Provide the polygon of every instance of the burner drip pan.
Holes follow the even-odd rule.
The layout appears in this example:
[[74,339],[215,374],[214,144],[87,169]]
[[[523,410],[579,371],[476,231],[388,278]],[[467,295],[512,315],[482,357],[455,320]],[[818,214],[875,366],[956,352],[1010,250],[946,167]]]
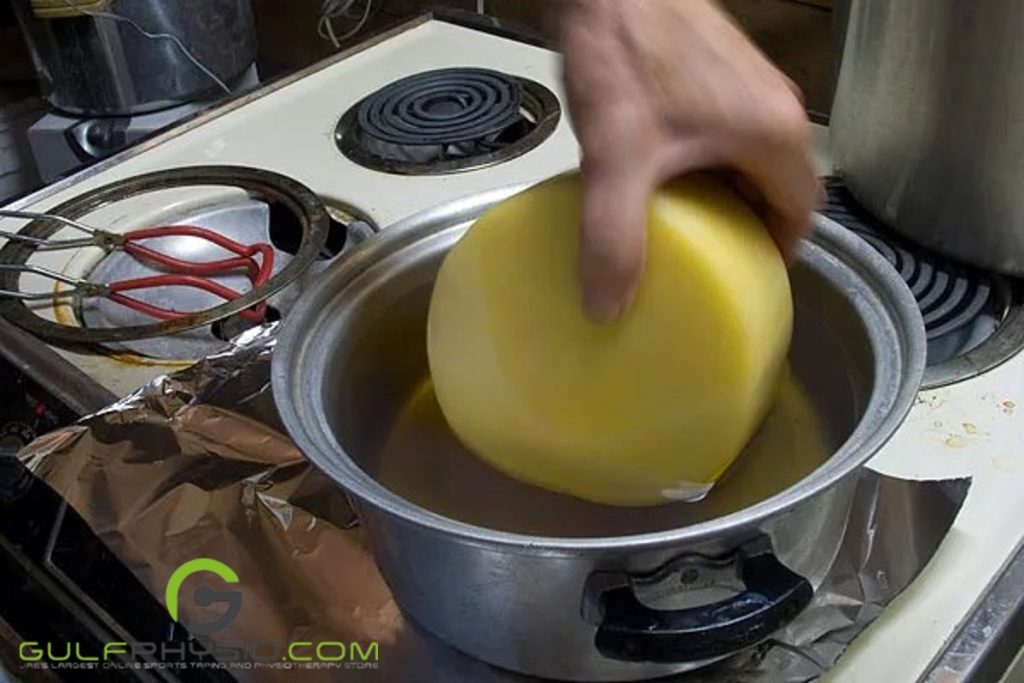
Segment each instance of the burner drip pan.
[[821,213],[855,233],[870,244],[889,261],[913,293],[925,322],[928,344],[928,361],[923,388],[934,388],[960,382],[982,374],[1010,359],[1024,348],[1024,289],[1019,282],[961,265],[911,244],[893,234],[855,201],[839,179],[827,179],[826,184],[828,203]]

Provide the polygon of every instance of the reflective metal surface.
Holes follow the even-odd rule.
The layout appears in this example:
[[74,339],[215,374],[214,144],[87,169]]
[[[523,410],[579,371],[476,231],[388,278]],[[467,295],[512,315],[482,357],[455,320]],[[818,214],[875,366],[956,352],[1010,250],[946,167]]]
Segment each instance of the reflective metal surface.
[[[1001,680],[1015,658],[1024,646],[1024,543],[1011,556],[986,593],[979,602],[966,622],[941,654],[935,659],[921,683],[946,683],[950,681],[986,683]],[[1012,683],[1018,679],[1011,678],[1004,683]]]
[[[200,226],[212,230],[241,244],[271,243],[269,232],[270,210],[266,203],[255,200],[243,200],[174,218],[174,224]],[[224,350],[228,343],[216,335],[212,325],[171,336],[125,342],[122,347],[148,357],[174,360],[199,358]],[[150,316],[119,304],[107,298],[92,298],[79,301],[76,312],[83,326],[91,329],[123,327],[153,323]],[[204,290],[184,287],[164,287],[138,291],[134,298],[147,303],[172,307],[176,312],[199,312],[223,303],[223,299]],[[89,273],[88,281],[98,284],[158,275],[163,271],[121,250],[108,253]],[[190,237],[177,237],[173,239],[151,240],[150,245],[162,253],[176,258],[197,262],[212,261],[229,256],[225,251],[208,241]],[[237,271],[231,274],[212,276],[212,280],[237,291],[243,291],[252,286],[247,276]],[[276,249],[272,273],[278,273],[292,257]]]
[[842,0],[842,16],[846,17],[844,52],[830,126],[835,164],[856,198],[898,232],[945,255],[982,267],[1016,275],[1024,275],[1024,162],[1024,127],[1019,116],[1024,106],[1024,47],[1019,34],[1024,22],[1024,4],[1010,0],[959,2],[952,0]]
[[150,33],[176,36],[181,45],[171,39],[147,37],[129,23],[70,11],[66,17],[40,18],[34,15],[30,0],[15,0],[14,5],[33,54],[45,98],[54,107],[74,115],[127,115],[159,110],[222,92],[220,85],[188,58],[182,48],[186,48],[201,64],[223,82],[232,83],[254,62],[256,55],[255,28],[250,0],[178,0],[169,3],[158,0],[114,0],[104,11],[127,18]]
[[998,306],[995,330],[976,346],[945,361],[928,367],[925,372],[922,388],[928,389],[950,385],[976,377],[998,367],[1016,356],[1024,350],[1024,288],[1019,281],[1009,281],[998,279],[994,290],[995,302]]
[[897,236],[872,216],[852,198],[843,183],[837,179],[826,179],[827,201],[822,213],[867,241],[889,261],[910,289],[924,318],[928,347],[927,364],[922,389],[931,389],[961,382],[983,374],[1010,360],[1024,349],[1024,285],[1021,281],[969,268],[936,255]]
[[[314,64],[262,86],[257,90],[236,96],[219,105],[202,112],[162,133],[157,134],[119,153],[90,165],[68,177],[46,186],[7,205],[11,209],[30,207],[97,175],[107,171],[125,161],[139,156],[186,133],[270,95],[303,79],[333,66],[342,61],[433,20],[474,28],[508,39],[537,44],[522,35],[517,29],[503,22],[481,16],[474,12],[460,12],[438,8],[424,13],[396,26],[376,33],[366,40]],[[70,374],[82,374],[65,359],[52,351],[43,354],[47,362],[35,364],[34,379],[48,386],[62,382],[62,378]],[[108,391],[86,376],[82,375],[89,389],[88,394],[109,395]],[[34,362],[34,353],[10,358],[19,364]],[[0,321],[0,328],[17,331],[14,327],[5,321]]]
[[[163,601],[166,579],[184,559],[199,555],[227,562],[240,577],[232,589],[242,591],[240,619],[211,638],[222,669],[232,676],[247,664],[235,652],[238,642],[291,641],[379,643],[379,656],[360,671],[323,669],[331,663],[315,662],[320,671],[302,671],[303,678],[413,682],[523,683],[539,680],[490,666],[443,644],[401,613],[371,556],[364,533],[344,494],[284,438],[268,381],[276,327],[268,326],[242,334],[229,351],[176,374],[162,377],[102,412],[32,443],[21,455],[39,478],[59,493],[156,599],[125,602],[123,585],[109,585],[115,566],[98,575],[88,572],[95,554],[82,552],[74,531],[58,519],[50,532],[64,561],[53,560],[61,581],[82,605],[98,604],[102,621],[118,634],[126,621],[137,624],[140,612],[156,613],[146,625],[167,634]],[[860,474],[839,549],[809,608],[771,641],[704,670],[666,679],[680,683],[809,681],[832,669],[846,648],[924,568],[947,533],[969,490],[967,480],[911,481],[892,478],[864,469]],[[295,662],[286,670],[260,669],[260,680],[291,682],[304,663]],[[702,577],[706,586],[727,586],[734,581],[728,572],[714,571]],[[651,600],[678,592],[679,581],[658,590]],[[186,599],[186,620],[204,608]],[[688,587],[702,582],[701,576],[688,576]]]
[[[315,194],[303,185],[287,177],[266,170],[232,166],[193,166],[154,172],[117,181],[70,200],[52,209],[52,213],[74,220],[87,216],[90,212],[116,201],[153,191],[184,187],[219,186],[237,188],[266,203],[280,205],[293,214],[302,237],[291,261],[265,283],[228,302],[170,321],[113,328],[89,328],[52,322],[39,316],[22,302],[14,300],[0,301],[0,312],[5,318],[45,340],[69,343],[88,343],[123,342],[172,334],[208,325],[218,320],[230,317],[279,292],[305,273],[310,265],[319,259],[327,240],[330,221],[326,208]],[[0,248],[0,262],[21,265],[31,259],[34,246],[9,243]],[[46,239],[57,233],[63,225],[41,218],[29,224],[20,231],[22,235]],[[0,289],[17,290],[19,286],[17,273],[1,272]]]
[[114,155],[98,161],[63,179],[52,183],[7,205],[11,209],[29,207],[111,169],[127,160],[135,158],[215,120],[298,82],[307,77],[329,68],[344,60],[367,50],[389,39],[402,34],[436,18],[434,13],[426,13],[398,26],[379,33],[365,41],[303,69],[262,86],[256,90],[238,95],[219,105],[201,112],[161,133],[156,134]]
[[542,676],[578,680],[640,679],[686,670],[695,665],[627,663],[601,656],[594,647],[594,626],[580,617],[584,586],[594,570],[647,574],[686,553],[719,558],[761,534],[771,539],[773,551],[787,567],[819,587],[836,555],[856,484],[856,471],[897,429],[917,393],[924,367],[925,343],[922,319],[907,288],[874,249],[828,220],[819,218],[813,240],[802,244],[793,282],[797,313],[793,369],[842,445],[822,467],[790,489],[741,511],[703,523],[618,537],[546,537],[499,531],[440,516],[392,493],[366,473],[400,406],[426,373],[425,322],[432,283],[443,256],[480,213],[512,191],[502,190],[467,199],[412,218],[386,230],[352,253],[346,263],[328,271],[315,289],[302,296],[284,325],[273,368],[274,395],[284,424],[308,457],[354,496],[382,572],[405,613],[453,646],[498,666]]

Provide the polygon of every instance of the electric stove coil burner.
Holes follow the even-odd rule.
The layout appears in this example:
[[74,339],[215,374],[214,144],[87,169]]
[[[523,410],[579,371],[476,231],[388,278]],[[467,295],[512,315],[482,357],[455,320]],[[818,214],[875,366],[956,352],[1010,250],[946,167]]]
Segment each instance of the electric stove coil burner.
[[522,99],[522,88],[519,83],[494,72],[479,70],[433,72],[399,81],[363,101],[358,110],[359,123],[364,132],[375,139],[400,145],[447,145],[493,139],[518,120]]
[[[976,375],[1012,357],[1024,344],[1024,312],[1019,297],[1015,297],[1013,284],[999,276],[963,266],[902,241],[862,208],[838,179],[827,179],[827,203],[822,213],[857,234],[890,262],[910,289],[916,300],[924,321],[928,342],[928,369],[925,380],[925,388],[944,385]],[[997,344],[988,343],[1004,333],[1008,338]]]
[[[241,295],[225,301],[215,296],[206,306],[176,308],[179,313],[169,320],[160,320],[149,315],[132,315],[133,311],[120,306],[107,317],[101,312],[87,321],[79,309],[77,325],[61,319],[51,320],[40,315],[40,309],[22,298],[0,300],[0,313],[11,322],[47,341],[71,344],[107,344],[126,345],[207,328],[214,323],[231,318],[269,300],[300,280],[319,260],[327,245],[331,227],[331,218],[323,203],[312,191],[292,179],[261,169],[233,166],[193,166],[153,172],[116,181],[73,198],[51,209],[51,213],[67,220],[85,219],[95,211],[115,202],[126,201],[156,191],[208,188],[223,188],[241,192],[254,202],[276,206],[291,218],[298,236],[290,259],[260,284],[233,288]],[[0,274],[0,290],[19,292],[21,275],[38,251],[47,251],[47,242],[65,228],[65,223],[40,216],[18,231],[20,239],[10,241],[0,249],[0,263],[6,267]],[[125,259],[123,249],[110,252],[89,275],[94,283],[110,282],[125,276],[160,275],[160,270],[131,272],[124,267],[126,263],[136,263],[134,258]],[[167,309],[181,302],[167,296],[165,289],[138,294],[139,301]],[[47,298],[65,299],[76,308],[81,309],[81,297],[49,292]],[[186,251],[174,257],[196,264],[195,254]],[[175,239],[175,245],[194,245],[195,241],[186,241]],[[72,243],[64,240],[65,247]]]
[[553,132],[560,117],[560,107],[554,94],[538,83],[491,70],[471,68],[451,68],[420,73],[394,82],[364,99],[343,116],[336,130],[336,143],[346,156],[366,167],[401,174],[440,174],[479,168],[511,159],[537,146]]

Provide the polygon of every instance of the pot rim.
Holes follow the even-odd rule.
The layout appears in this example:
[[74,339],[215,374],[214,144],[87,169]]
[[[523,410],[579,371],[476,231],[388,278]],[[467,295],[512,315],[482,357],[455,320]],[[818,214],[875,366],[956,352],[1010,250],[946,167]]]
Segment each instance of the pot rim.
[[[868,244],[829,219],[815,213],[813,233],[798,247],[798,260],[823,260],[850,272],[852,288],[844,288],[851,303],[862,315],[870,315],[889,328],[879,333],[866,325],[876,360],[874,386],[859,422],[830,458],[807,477],[771,497],[724,516],[678,528],[621,536],[581,537],[540,536],[487,528],[449,518],[417,505],[388,490],[352,460],[330,430],[314,419],[320,409],[309,398],[318,394],[302,383],[302,368],[309,351],[304,341],[311,337],[323,308],[323,296],[336,301],[357,279],[389,256],[450,230],[459,229],[493,204],[529,186],[522,184],[477,194],[410,216],[365,241],[324,274],[322,280],[302,295],[282,325],[272,362],[272,383],[275,402],[286,429],[307,458],[345,491],[378,510],[411,525],[472,544],[544,553],[577,554],[582,551],[637,550],[704,541],[722,535],[752,533],[764,522],[784,515],[796,506],[823,493],[857,471],[886,444],[908,415],[923,379],[926,355],[926,338],[923,320],[912,294],[889,263]],[[879,348],[885,341],[897,341],[895,349]],[[888,376],[879,374],[879,365],[891,368]],[[315,351],[326,354],[321,343]]]

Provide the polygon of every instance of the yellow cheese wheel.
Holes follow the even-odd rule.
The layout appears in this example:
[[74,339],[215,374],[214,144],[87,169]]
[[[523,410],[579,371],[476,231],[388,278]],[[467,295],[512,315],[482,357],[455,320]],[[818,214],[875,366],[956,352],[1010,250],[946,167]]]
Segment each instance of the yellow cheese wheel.
[[504,201],[479,218],[447,255],[438,275],[428,314],[428,360],[438,402],[452,430],[467,447],[500,471],[519,480],[595,502],[627,507],[701,498],[741,452],[771,405],[786,357],[792,329],[792,303],[786,267],[769,234],[752,210],[726,186],[710,177],[695,176],[673,182],[652,195],[648,211],[648,248],[646,269],[632,305],[618,322],[607,326],[591,322],[582,312],[578,270],[581,181],[576,174],[552,179]]

